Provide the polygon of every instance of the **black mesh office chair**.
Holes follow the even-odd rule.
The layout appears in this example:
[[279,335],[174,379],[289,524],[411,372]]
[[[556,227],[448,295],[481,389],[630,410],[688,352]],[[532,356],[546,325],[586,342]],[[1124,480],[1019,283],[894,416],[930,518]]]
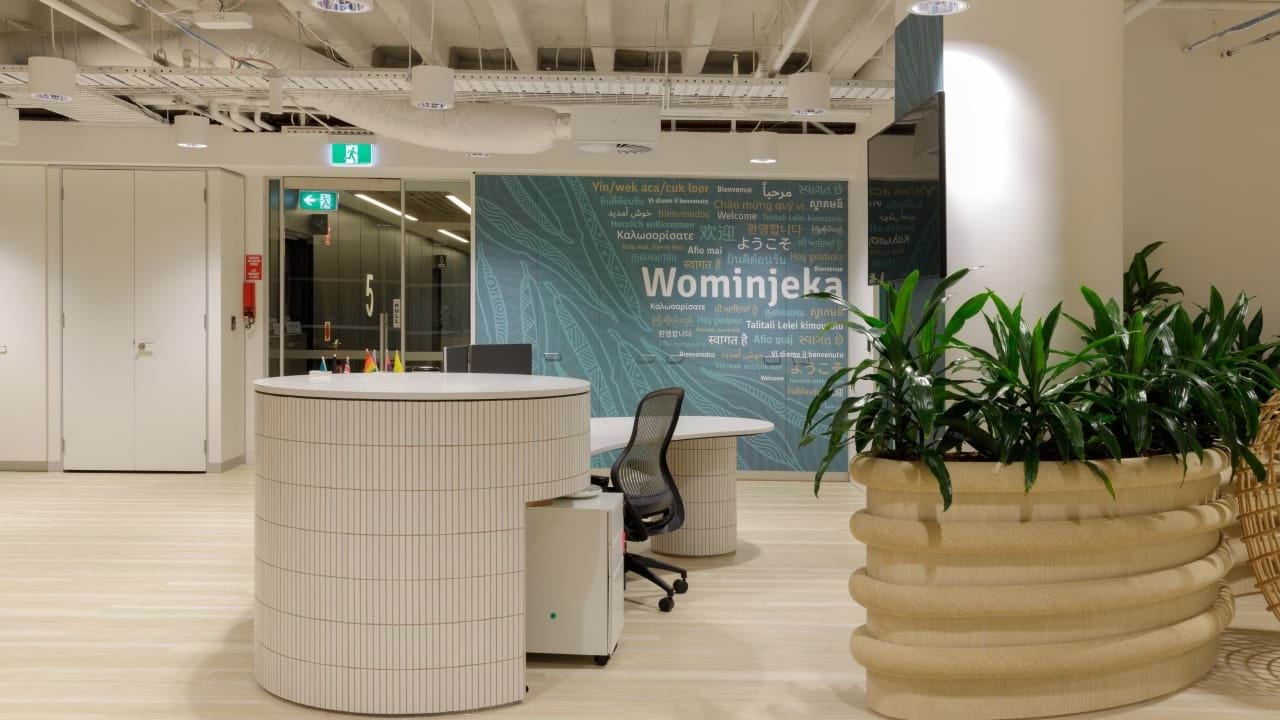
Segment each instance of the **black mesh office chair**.
[[[653,536],[674,531],[683,526],[684,510],[681,498],[668,466],[666,456],[679,416],[684,393],[681,388],[669,388],[650,392],[638,404],[630,440],[611,469],[609,477],[592,477],[593,483],[625,495],[624,522],[627,541],[642,542]],[[659,609],[666,613],[674,609],[674,594],[687,592],[687,570],[646,556],[627,552],[624,557],[625,571],[635,573],[660,587],[667,595],[659,601]],[[671,585],[656,574],[655,569],[678,573],[680,577]]]

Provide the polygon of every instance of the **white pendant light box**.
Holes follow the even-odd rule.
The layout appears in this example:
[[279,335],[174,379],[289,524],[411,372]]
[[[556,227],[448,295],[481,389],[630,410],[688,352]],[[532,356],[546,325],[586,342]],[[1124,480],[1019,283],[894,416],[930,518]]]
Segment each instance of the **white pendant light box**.
[[455,103],[454,74],[451,68],[434,65],[419,65],[412,68],[410,73],[411,89],[411,103],[418,108],[436,110],[452,109]]
[[830,77],[827,73],[813,72],[799,72],[788,77],[788,103],[791,114],[797,116],[814,116],[826,113],[830,108]]
[[201,149],[208,147],[209,130],[210,126],[208,118],[198,115],[189,114],[177,116],[174,120],[174,125],[177,136],[177,145],[184,148]]
[[772,164],[777,162],[779,153],[779,137],[777,133],[769,132],[755,132],[750,134],[750,162],[756,164]]
[[48,102],[69,102],[75,97],[77,68],[74,62],[62,58],[42,56],[33,56],[28,59],[28,72],[30,93],[34,98]]

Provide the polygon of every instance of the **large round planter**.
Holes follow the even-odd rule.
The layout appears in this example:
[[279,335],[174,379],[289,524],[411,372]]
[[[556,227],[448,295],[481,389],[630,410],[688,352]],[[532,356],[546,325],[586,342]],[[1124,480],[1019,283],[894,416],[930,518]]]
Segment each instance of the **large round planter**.
[[850,578],[850,595],[866,609],[867,623],[850,638],[853,657],[866,668],[870,708],[889,717],[930,720],[1037,717],[1089,711],[1141,701],[1183,688],[1208,672],[1217,656],[1218,637],[1230,622],[1235,608],[1222,580],[1233,562],[1221,531],[1234,517],[1232,502],[1217,499],[1221,474],[1229,462],[1223,452],[1209,451],[1203,461],[1190,456],[1185,467],[1171,456],[1101,463],[1116,489],[1114,500],[1088,468],[1078,463],[1043,463],[1034,490],[1023,493],[1022,467],[982,462],[949,463],[954,492],[953,506],[944,514],[935,479],[922,464],[857,456],[850,463],[851,480],[867,487],[867,507],[851,516],[851,532],[867,549],[867,565]]

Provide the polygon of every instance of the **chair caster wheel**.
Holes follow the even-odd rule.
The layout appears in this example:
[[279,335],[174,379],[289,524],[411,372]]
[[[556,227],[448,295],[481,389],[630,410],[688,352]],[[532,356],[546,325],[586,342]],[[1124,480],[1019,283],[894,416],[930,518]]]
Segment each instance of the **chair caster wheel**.
[[658,601],[658,609],[663,612],[669,612],[675,607],[674,599],[670,597],[664,597]]
[[610,660],[610,656],[600,655],[596,655],[593,659],[596,665],[602,667],[607,665]]
[[674,581],[673,586],[674,591],[679,594],[683,594],[687,592],[688,588],[688,584],[686,580],[681,578]]

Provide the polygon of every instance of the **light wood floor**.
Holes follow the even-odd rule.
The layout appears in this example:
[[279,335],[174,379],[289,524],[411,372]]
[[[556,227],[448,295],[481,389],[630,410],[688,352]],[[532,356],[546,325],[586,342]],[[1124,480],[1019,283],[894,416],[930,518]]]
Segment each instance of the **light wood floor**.
[[[0,719],[314,718],[330,714],[290,704],[259,690],[252,677],[252,470],[243,467],[221,476],[111,475],[0,473]],[[847,531],[848,515],[862,503],[861,493],[849,484],[830,484],[815,501],[807,483],[743,482],[739,487],[740,545],[735,557],[688,561],[691,589],[669,616],[656,611],[657,594],[638,581],[630,585],[625,628],[619,652],[606,669],[585,661],[535,657],[529,662],[527,702],[486,713],[491,718],[575,719],[617,717],[681,718],[877,718],[864,707],[864,674],[847,653],[848,636],[863,614],[846,593],[848,575],[864,558]],[[1280,627],[1255,595],[1243,598],[1216,670],[1197,685],[1175,696],[1090,717],[1174,720],[1280,717]]]

